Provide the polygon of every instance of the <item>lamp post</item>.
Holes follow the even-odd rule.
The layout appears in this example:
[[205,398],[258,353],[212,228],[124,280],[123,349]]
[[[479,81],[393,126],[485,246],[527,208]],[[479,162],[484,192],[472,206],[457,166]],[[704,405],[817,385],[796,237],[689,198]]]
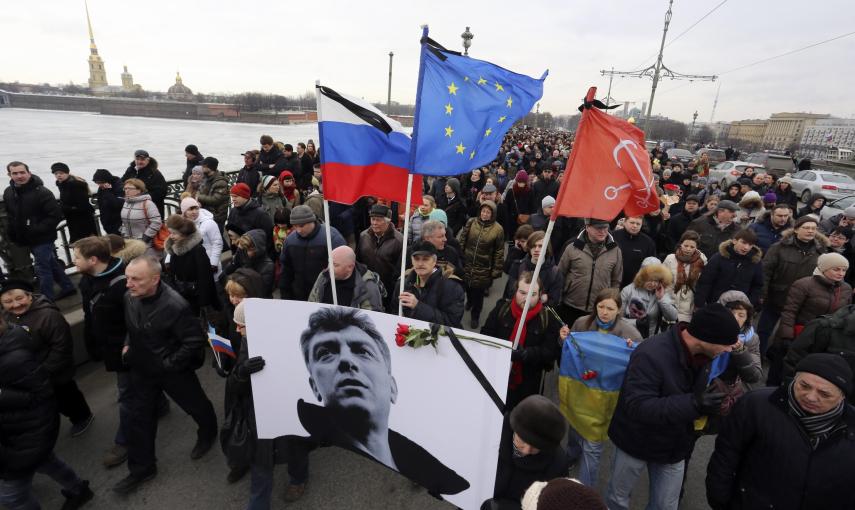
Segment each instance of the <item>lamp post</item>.
[[389,76],[388,81],[387,104],[387,115],[391,115],[391,93],[392,71],[393,57],[394,53],[390,51],[389,54]]
[[690,135],[690,142],[694,136],[695,129],[695,125],[698,114],[697,110],[696,110],[693,115],[693,120]]
[[471,41],[475,35],[470,32],[470,28],[471,27],[467,26],[465,32],[460,35],[463,40],[464,54],[468,56],[468,50],[471,45]]

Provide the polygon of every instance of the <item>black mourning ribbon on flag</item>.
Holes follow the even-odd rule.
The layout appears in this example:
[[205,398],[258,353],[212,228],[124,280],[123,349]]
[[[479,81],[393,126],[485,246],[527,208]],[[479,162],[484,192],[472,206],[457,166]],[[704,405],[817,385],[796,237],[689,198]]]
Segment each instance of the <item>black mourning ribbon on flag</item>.
[[328,87],[317,85],[321,93],[342,105],[355,115],[377,129],[381,130],[384,134],[389,135],[393,130],[390,124],[380,115],[345,98],[338,93]]
[[459,340],[454,332],[450,327],[446,327],[445,332],[450,339],[451,343],[466,365],[497,407],[500,413],[504,414],[505,408],[505,404],[489,381],[474,361],[471,356]]
[[616,104],[608,106],[596,99],[590,101],[586,101],[578,107],[578,111],[581,112],[585,109],[589,109],[595,107],[599,109],[604,110],[614,109],[622,105],[620,104]]

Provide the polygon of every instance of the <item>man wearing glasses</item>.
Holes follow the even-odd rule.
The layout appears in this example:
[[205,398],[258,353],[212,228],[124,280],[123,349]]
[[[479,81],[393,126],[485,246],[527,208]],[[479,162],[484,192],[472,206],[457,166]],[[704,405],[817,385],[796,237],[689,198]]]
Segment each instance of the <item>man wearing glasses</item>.
[[122,178],[122,182],[132,178],[140,179],[145,184],[147,192],[163,218],[164,216],[164,202],[167,192],[167,185],[165,179],[162,174],[158,169],[158,163],[156,159],[152,158],[146,150],[140,149],[135,151],[134,156],[134,160],[129,166]]

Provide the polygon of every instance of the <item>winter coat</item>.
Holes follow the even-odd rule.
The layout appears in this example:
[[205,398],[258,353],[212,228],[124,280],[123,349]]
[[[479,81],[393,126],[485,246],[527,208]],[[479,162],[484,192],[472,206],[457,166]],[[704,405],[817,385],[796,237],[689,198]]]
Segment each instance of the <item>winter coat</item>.
[[[683,263],[684,278],[687,284],[682,285],[678,291],[676,288],[678,277],[678,272],[679,262],[675,254],[671,253],[664,259],[663,263],[671,272],[674,283],[674,289],[673,294],[674,304],[677,310],[678,321],[685,322],[689,322],[693,313],[695,302],[695,289],[700,278],[694,282],[690,281],[691,263]],[[706,256],[701,252],[697,252],[702,263],[705,267],[708,261]]]
[[[546,257],[541,267],[539,278],[543,285],[543,290],[548,298],[546,304],[550,306],[558,306],[561,302],[561,294],[564,284],[564,280],[555,264],[550,257]],[[535,266],[531,259],[531,256],[527,254],[522,259],[518,259],[512,262],[508,270],[508,275],[507,282],[503,296],[506,299],[512,299],[519,276],[523,272],[534,272]]]
[[706,483],[708,501],[713,510],[747,510],[772,508],[780,510],[847,510],[855,508],[855,494],[852,490],[852,473],[855,468],[855,408],[846,404],[842,418],[844,427],[834,432],[814,449],[797,420],[789,411],[787,387],[758,389],[744,396],[737,402],[717,438],[714,451],[708,464]]
[[70,174],[64,182],[55,182],[60,192],[59,198],[61,210],[66,220],[66,224],[69,230],[69,243],[97,234],[97,229],[94,216],[95,209],[89,201],[90,191],[86,181]]
[[746,228],[760,219],[766,212],[762,199],[759,195],[749,193],[744,196],[739,203],[740,210],[737,214],[736,219],[739,223],[741,228]]
[[849,305],[839,309],[829,316],[820,317],[808,323],[800,335],[791,343],[784,361],[784,373],[792,376],[796,366],[800,360],[809,354],[813,352],[838,354],[844,358],[855,371],[855,305]]
[[738,229],[738,225],[735,221],[723,229],[719,228],[714,215],[706,215],[695,220],[689,224],[688,230],[692,230],[698,233],[700,237],[698,247],[709,259],[715,254],[719,246],[724,242],[731,239]]
[[[504,258],[505,241],[503,228],[493,219],[485,222],[479,218],[470,218],[462,230],[458,233],[457,238],[463,250],[465,282],[469,288],[483,289],[490,287],[493,281],[501,277]],[[491,202],[487,202],[492,212],[492,218],[496,217],[496,206]]]
[[[211,306],[219,310],[220,305],[212,271],[207,253],[204,248],[202,234],[197,230],[177,241],[170,238],[165,241],[165,250],[169,258],[168,272],[172,279],[175,289],[190,305],[194,315],[198,316],[201,308]],[[263,252],[262,256],[267,258]]]
[[96,193],[96,201],[98,206],[100,219],[103,230],[105,234],[120,234],[120,230],[122,222],[121,217],[121,212],[124,205],[124,192],[122,188],[122,183],[118,177],[113,177],[110,182],[111,188],[107,189],[99,189]]
[[7,322],[28,328],[36,358],[44,367],[52,383],[61,384],[72,380],[75,372],[73,353],[74,344],[71,333],[71,327],[57,306],[42,295],[34,294],[32,303],[27,312],[20,316],[16,316],[4,311],[3,316]]
[[518,195],[514,195],[513,182],[508,187],[503,197],[503,203],[506,204],[508,220],[506,226],[506,238],[512,239],[519,225],[518,220],[518,216],[522,214],[526,215],[530,215],[540,211],[540,204],[535,202],[535,193],[532,191]]
[[463,198],[456,194],[452,199],[447,199],[447,203],[443,209],[445,212],[448,219],[448,226],[453,233],[459,232],[465,224],[467,219],[467,214],[466,205]]
[[[406,271],[404,290],[415,295],[419,302],[415,308],[403,307],[404,316],[429,322],[462,329],[462,320],[464,312],[464,303],[465,295],[462,281],[453,274],[453,269],[449,267],[442,269],[438,266],[428,279],[424,287],[416,287],[416,273],[411,269]],[[400,277],[392,288],[391,306],[397,307],[399,302],[400,288]]]
[[236,180],[236,183],[244,183],[248,185],[251,191],[253,197],[257,197],[259,193],[258,188],[261,178],[261,170],[259,164],[255,164],[249,167],[245,166],[239,170]]
[[790,340],[795,337],[793,329],[795,325],[805,325],[812,320],[821,315],[832,314],[839,309],[848,306],[852,300],[852,288],[847,282],[832,282],[824,276],[814,274],[795,281],[789,289],[777,332],[777,338]]
[[[522,381],[514,388],[509,386],[506,401],[506,409],[511,409],[526,397],[539,393],[544,370],[551,370],[558,359],[561,351],[559,331],[561,327],[559,321],[555,320],[546,309],[542,308],[538,314],[527,321],[525,343],[516,349],[522,352]],[[481,330],[482,334],[505,340],[512,340],[516,333],[514,328],[515,319],[511,311],[511,300],[502,299],[497,302]]]
[[195,198],[203,208],[211,212],[216,222],[221,223],[225,221],[228,213],[230,199],[229,194],[230,188],[227,177],[218,171],[215,171],[210,174],[205,176],[201,183],[199,190]]
[[570,307],[587,312],[591,311],[597,294],[605,288],[618,287],[622,278],[623,265],[622,253],[611,235],[608,236],[598,256],[594,257],[587,239],[586,231],[584,229],[571,244],[567,246],[559,261],[559,273],[563,275],[565,279],[562,294],[562,302]]
[[[629,339],[635,342],[640,342],[644,340],[644,336],[633,326],[631,322],[618,316],[611,330],[608,331],[609,334],[625,339]],[[570,328],[571,332],[596,331],[600,331],[596,323],[596,319],[591,315],[587,315],[577,319]]]
[[261,229],[265,234],[265,239],[272,239],[273,223],[271,217],[260,207],[259,203],[256,199],[252,199],[240,207],[233,207],[229,210],[227,226],[235,228],[241,233],[245,233],[255,229]]
[[0,479],[7,481],[32,477],[37,467],[45,461],[53,450],[58,436],[59,416],[53,396],[53,390],[47,372],[31,349],[33,343],[25,329],[9,324],[0,335]]
[[771,211],[767,211],[747,228],[754,231],[757,236],[757,246],[761,249],[763,253],[767,253],[771,246],[781,240],[783,233],[794,226],[791,218],[786,225],[780,228],[776,228],[771,222]]
[[379,237],[374,234],[370,227],[360,233],[356,248],[356,259],[379,276],[386,290],[392,286],[400,274],[402,252],[403,248],[403,236],[390,222],[385,232]]
[[7,235],[9,240],[17,245],[30,247],[53,242],[57,239],[57,227],[63,216],[59,205],[53,193],[43,186],[41,179],[33,175],[28,182],[20,187],[11,182],[4,192],[3,197],[7,215]]
[[104,272],[97,275],[81,274],[81,279],[79,284],[82,300],[85,334],[93,339],[108,372],[125,370],[121,360],[121,353],[127,332],[124,320],[124,297],[126,290],[125,264],[118,258],[111,258]]
[[133,161],[129,166],[122,178],[123,182],[131,178],[135,178],[139,179],[145,184],[147,193],[156,206],[162,217],[164,214],[164,202],[168,189],[164,176],[158,169],[158,161],[151,157],[149,164],[145,167],[137,170]]
[[[280,256],[282,271],[279,284],[281,299],[306,300],[318,276],[324,268],[328,268],[328,249],[324,230],[326,227],[321,223],[315,223],[315,228],[309,235],[304,237],[293,231],[287,237]],[[329,251],[346,244],[344,240],[336,229],[331,227],[331,245]]]
[[123,237],[127,239],[137,239],[142,240],[148,244],[159,232],[163,223],[162,217],[157,208],[155,203],[148,194],[141,194],[135,197],[126,197],[124,203],[121,213],[122,226],[120,230]]
[[[351,277],[353,281],[353,296],[349,303],[339,303],[342,305],[367,310],[384,311],[380,287],[381,283],[379,276],[362,264],[357,263],[353,273]],[[327,291],[331,294],[329,274],[329,269],[324,269],[319,275],[308,297],[308,301],[321,303],[332,302],[332,295],[327,296]],[[337,297],[341,300],[341,293]]]
[[710,258],[701,275],[695,289],[695,307],[699,308],[717,301],[722,293],[731,290],[739,290],[747,295],[755,309],[759,308],[760,301],[763,285],[763,268],[761,263],[762,253],[755,245],[747,255],[740,255],[734,251],[732,239],[722,243],[719,247],[719,252]]
[[203,245],[209,260],[209,266],[218,268],[215,272],[215,280],[218,278],[221,271],[221,259],[223,247],[223,236],[210,211],[203,209],[199,209],[199,215],[195,221],[196,228],[201,233],[203,241]]
[[672,215],[667,222],[665,229],[665,247],[669,252],[675,249],[681,237],[689,227],[692,222],[701,217],[702,213],[699,210],[694,213],[688,213],[685,211]]
[[711,361],[699,370],[692,369],[680,337],[681,325],[678,324],[640,343],[631,354],[620,392],[617,405],[609,427],[608,436],[616,446],[631,456],[644,461],[662,464],[671,464],[684,461],[694,448],[696,437],[693,421],[701,416],[693,403],[693,393],[704,391],[709,376]]
[[281,194],[264,192],[259,197],[261,208],[267,213],[271,220],[275,223],[274,216],[277,211],[286,209],[286,205]]
[[122,260],[127,265],[129,262],[145,253],[147,249],[147,245],[143,241],[135,239],[124,239],[124,246],[118,251],[112,254],[113,256]]
[[[623,305],[622,316],[633,324],[645,338],[655,333],[661,320],[672,322],[676,322],[678,318],[677,309],[674,303],[673,290],[670,286],[671,274],[667,267],[662,264],[650,264],[640,269],[633,282],[622,289],[620,294]],[[662,299],[657,299],[655,292],[648,291],[644,287],[645,283],[656,280],[660,282],[666,287]]]
[[281,170],[276,166],[284,156],[281,150],[274,144],[269,151],[260,150],[258,157],[258,164],[263,175],[271,175],[277,178]]
[[[822,232],[826,235],[830,235],[833,230],[839,226],[840,220],[844,217],[844,213],[840,213],[833,216],[827,218],[821,221],[819,226]],[[849,230],[853,229],[850,225]]]
[[763,274],[764,278],[763,299],[763,304],[773,310],[779,312],[783,309],[789,288],[796,280],[812,274],[819,256],[827,251],[828,241],[825,236],[817,232],[815,239],[805,247],[796,242],[794,230],[788,230],[782,234],[782,239],[771,247],[763,259]]
[[417,242],[421,240],[421,228],[424,223],[429,220],[429,216],[423,216],[418,210],[411,216],[409,225],[410,225],[408,245],[412,246]]
[[255,253],[253,257],[249,258],[248,253],[242,249],[238,249],[227,266],[224,270],[225,274],[230,275],[240,268],[246,268],[254,270],[261,276],[263,284],[263,295],[259,297],[271,298],[274,286],[275,274],[275,267],[274,263],[267,255],[267,242],[263,231],[259,229],[255,229],[246,233],[254,245]]
[[620,249],[623,263],[623,271],[620,286],[622,288],[631,283],[641,267],[644,259],[656,256],[656,243],[648,235],[641,232],[635,235],[629,234],[624,228],[616,231],[612,234],[615,241]]
[[207,336],[203,331],[200,322],[193,314],[187,301],[175,290],[161,282],[154,295],[146,298],[135,298],[129,294],[125,294],[125,321],[128,333],[125,345],[129,347],[123,361],[134,371],[153,376],[157,376],[164,373],[177,373],[197,370],[204,362]]

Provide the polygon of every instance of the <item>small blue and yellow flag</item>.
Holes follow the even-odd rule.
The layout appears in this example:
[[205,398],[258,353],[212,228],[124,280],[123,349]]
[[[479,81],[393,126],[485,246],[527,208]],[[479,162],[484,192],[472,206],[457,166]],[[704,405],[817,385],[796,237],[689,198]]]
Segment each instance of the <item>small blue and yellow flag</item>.
[[600,442],[606,440],[609,424],[617,404],[619,393],[633,348],[627,347],[625,340],[617,336],[591,331],[575,332],[566,339],[563,347],[559,370],[559,394],[561,411],[579,435],[590,441]]
[[515,73],[488,62],[475,59],[445,49],[425,36],[422,46],[420,77],[417,94],[413,136],[414,163],[412,173],[431,175],[457,175],[488,164],[496,158],[504,137],[515,121],[524,117],[543,95],[543,84],[548,72],[538,79]]

